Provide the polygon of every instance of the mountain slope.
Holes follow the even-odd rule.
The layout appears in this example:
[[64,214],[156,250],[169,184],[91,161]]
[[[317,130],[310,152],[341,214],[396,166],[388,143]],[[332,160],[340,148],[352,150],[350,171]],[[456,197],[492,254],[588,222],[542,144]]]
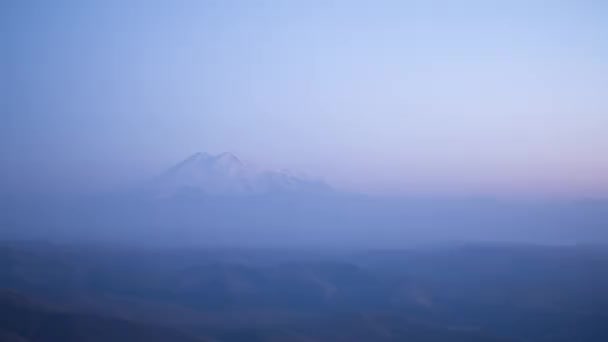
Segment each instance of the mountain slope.
[[93,342],[112,341],[159,341],[200,342],[205,340],[186,335],[171,329],[114,318],[73,312],[66,312],[38,304],[15,292],[3,290],[0,293],[0,341],[33,341],[46,342],[61,341],[65,342],[76,341],[89,341]]

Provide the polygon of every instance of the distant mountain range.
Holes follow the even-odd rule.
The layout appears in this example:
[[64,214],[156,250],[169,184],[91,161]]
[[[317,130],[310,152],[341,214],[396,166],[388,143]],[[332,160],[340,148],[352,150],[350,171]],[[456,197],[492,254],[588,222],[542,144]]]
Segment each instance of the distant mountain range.
[[315,193],[331,191],[331,187],[321,181],[296,176],[288,170],[281,170],[277,171],[260,169],[230,153],[226,152],[215,155],[199,152],[178,163],[148,184],[147,188],[157,196],[162,197],[187,194],[236,196],[281,193]]
[[15,239],[32,238],[119,241],[133,241],[156,245],[200,244],[230,246],[329,246],[339,244],[343,246],[394,247],[431,242],[460,241],[517,241],[549,243],[592,243],[608,241],[608,211],[604,202],[579,202],[500,200],[484,200],[460,198],[389,197],[352,193],[335,189],[322,182],[295,175],[288,171],[263,170],[229,153],[217,154],[197,153],[170,168],[153,179],[135,186],[107,193],[52,199],[33,197],[0,202],[0,221],[4,228],[0,237]]

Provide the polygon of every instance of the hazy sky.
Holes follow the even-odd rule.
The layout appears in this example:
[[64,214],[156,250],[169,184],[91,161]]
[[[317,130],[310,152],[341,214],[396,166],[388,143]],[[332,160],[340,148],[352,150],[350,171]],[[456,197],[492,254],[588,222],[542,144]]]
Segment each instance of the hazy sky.
[[0,172],[3,189],[101,188],[151,176],[197,151],[228,151],[267,166],[292,168],[355,189],[454,193],[608,195],[608,2],[599,0],[411,1],[223,1],[51,1],[5,0],[0,3],[1,34],[0,75]]

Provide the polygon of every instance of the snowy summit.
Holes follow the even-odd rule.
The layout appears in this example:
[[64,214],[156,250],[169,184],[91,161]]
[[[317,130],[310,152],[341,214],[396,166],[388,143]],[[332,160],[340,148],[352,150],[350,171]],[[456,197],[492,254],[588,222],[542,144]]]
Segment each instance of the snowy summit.
[[177,194],[186,192],[210,195],[241,195],[279,193],[319,192],[329,190],[329,186],[322,182],[294,176],[291,172],[285,170],[275,171],[259,169],[243,161],[233,154],[226,152],[216,155],[200,152],[194,154],[171,168],[154,181],[153,187],[164,196]]

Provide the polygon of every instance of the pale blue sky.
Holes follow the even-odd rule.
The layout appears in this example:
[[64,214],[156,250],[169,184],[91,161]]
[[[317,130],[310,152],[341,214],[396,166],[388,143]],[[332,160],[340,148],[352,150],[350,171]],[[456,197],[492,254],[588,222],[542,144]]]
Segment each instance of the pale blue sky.
[[53,1],[4,0],[0,5],[2,27],[0,149],[3,187],[53,189],[101,188],[149,177],[196,151],[229,151],[265,166],[290,168],[324,178],[343,187],[375,191],[474,194],[564,194],[576,196],[608,195],[608,2],[579,0],[427,1]]

